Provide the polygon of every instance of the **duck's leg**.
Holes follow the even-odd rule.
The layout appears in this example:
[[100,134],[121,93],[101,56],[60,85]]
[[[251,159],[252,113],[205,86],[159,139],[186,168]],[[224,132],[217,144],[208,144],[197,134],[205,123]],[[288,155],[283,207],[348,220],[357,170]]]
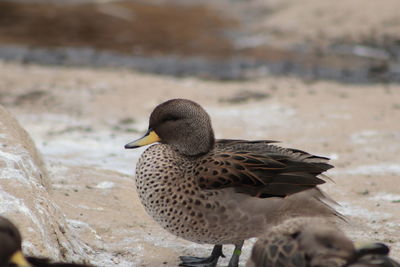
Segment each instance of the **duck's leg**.
[[239,258],[241,254],[244,241],[241,241],[237,244],[235,244],[235,248],[232,255],[231,259],[230,259],[228,267],[238,267],[239,262]]
[[181,262],[179,266],[192,267],[214,267],[216,266],[219,259],[219,257],[225,257],[222,252],[222,245],[215,245],[212,252],[210,256],[206,258],[197,257],[185,256],[180,256]]

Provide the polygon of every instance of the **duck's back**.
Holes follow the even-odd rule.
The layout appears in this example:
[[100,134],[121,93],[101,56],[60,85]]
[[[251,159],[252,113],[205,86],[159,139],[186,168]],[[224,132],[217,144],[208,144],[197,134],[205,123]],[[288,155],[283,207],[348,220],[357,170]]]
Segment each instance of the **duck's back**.
[[283,197],[312,188],[325,182],[318,176],[334,166],[327,163],[328,158],[316,156],[300,150],[284,148],[273,145],[273,141],[262,141],[230,140],[224,139],[217,141],[214,149],[207,158],[203,159],[197,170],[199,173],[199,184],[204,189],[214,189],[232,187],[238,192],[261,198],[270,197]]

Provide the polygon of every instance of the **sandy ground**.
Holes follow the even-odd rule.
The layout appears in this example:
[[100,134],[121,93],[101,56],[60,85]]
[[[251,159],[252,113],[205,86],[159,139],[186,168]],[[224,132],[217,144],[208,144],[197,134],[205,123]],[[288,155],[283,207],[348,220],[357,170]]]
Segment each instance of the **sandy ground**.
[[[345,85],[332,82],[319,82],[309,83],[293,78],[268,78],[245,82],[221,82],[205,81],[189,78],[180,79],[142,74],[120,70],[97,70],[27,65],[0,62],[0,103],[13,113],[32,137],[43,156],[52,187],[50,194],[55,204],[59,206],[76,237],[93,249],[92,262],[101,266],[125,266],[176,266],[178,255],[208,255],[212,246],[194,244],[172,236],[161,228],[146,214],[137,197],[133,179],[135,163],[143,150],[123,150],[124,144],[138,137],[145,131],[149,114],[155,105],[170,98],[189,98],[200,103],[211,115],[217,138],[270,139],[283,141],[283,145],[330,157],[335,168],[327,173],[334,180],[321,187],[341,205],[338,209],[348,217],[348,223],[342,225],[349,235],[358,240],[372,240],[383,241],[392,247],[392,256],[400,258],[400,189],[399,185],[400,169],[400,87],[396,85]],[[248,241],[242,261],[243,265],[252,246]],[[229,255],[232,248],[227,247],[224,252]],[[228,264],[225,259],[220,265]],[[30,238],[27,231],[25,238]]]

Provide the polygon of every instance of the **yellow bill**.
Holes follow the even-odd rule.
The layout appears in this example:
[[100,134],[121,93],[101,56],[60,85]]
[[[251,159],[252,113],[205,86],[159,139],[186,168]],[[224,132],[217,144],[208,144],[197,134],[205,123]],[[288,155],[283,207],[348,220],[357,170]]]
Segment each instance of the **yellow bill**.
[[155,142],[159,142],[161,140],[157,134],[151,129],[149,129],[144,136],[140,138],[125,145],[125,149],[132,149],[147,145],[151,144]]
[[24,256],[23,255],[21,251],[16,251],[12,256],[10,260],[10,263],[12,263],[18,266],[19,267],[31,267],[32,265],[28,263]]

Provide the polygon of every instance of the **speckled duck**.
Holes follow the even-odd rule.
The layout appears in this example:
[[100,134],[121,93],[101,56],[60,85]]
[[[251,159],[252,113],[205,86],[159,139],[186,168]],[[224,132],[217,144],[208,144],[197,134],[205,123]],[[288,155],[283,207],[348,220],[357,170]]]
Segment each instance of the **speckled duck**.
[[328,223],[320,218],[297,217],[286,221],[278,225],[273,227],[255,243],[252,250],[252,254],[245,267],[346,267],[400,267],[399,263],[388,256],[390,250],[384,243],[374,243],[366,244],[357,247],[342,231],[335,226]]
[[273,141],[266,140],[256,141],[220,139],[215,140],[210,118],[206,111],[195,102],[184,99],[172,99],[157,106],[151,114],[147,133],[141,138],[126,145],[126,149],[135,148],[156,142],[160,143],[151,146],[141,155],[136,168],[136,185],[139,196],[146,210],[160,225],[173,234],[190,241],[215,245],[210,257],[203,258],[183,256],[181,266],[215,266],[222,255],[222,244],[235,244],[235,249],[229,263],[230,267],[238,266],[240,253],[244,240],[261,235],[270,227],[286,218],[298,216],[339,216],[334,210],[323,201],[325,197],[316,186],[325,182],[318,175],[333,167],[327,163],[327,158],[316,156],[303,151],[275,146]]

